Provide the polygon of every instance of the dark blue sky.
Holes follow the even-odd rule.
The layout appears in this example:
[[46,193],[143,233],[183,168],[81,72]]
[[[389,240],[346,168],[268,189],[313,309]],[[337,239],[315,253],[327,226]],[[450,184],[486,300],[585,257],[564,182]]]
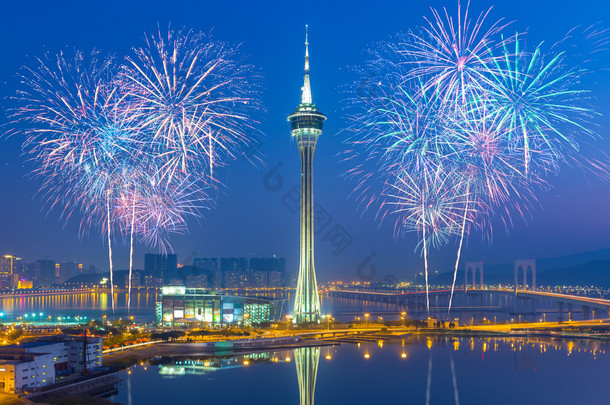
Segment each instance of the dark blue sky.
[[[67,46],[87,50],[95,47],[121,56],[142,42],[143,34],[171,24],[208,32],[212,31],[217,39],[242,44],[242,52],[264,73],[264,102],[269,112],[260,118],[266,136],[260,149],[265,164],[257,167],[240,160],[225,171],[226,189],[203,221],[191,224],[190,235],[177,237],[171,241],[180,261],[189,256],[240,256],[249,254],[286,256],[289,270],[297,270],[299,219],[284,203],[291,187],[299,182],[299,157],[296,144],[291,141],[286,117],[297,106],[302,78],[304,24],[310,24],[312,84],[314,101],[328,117],[315,157],[315,199],[333,218],[316,239],[316,265],[319,279],[357,278],[357,266],[371,254],[379,278],[391,274],[402,280],[423,267],[420,258],[412,252],[417,237],[394,241],[392,222],[379,227],[371,213],[361,214],[349,195],[354,185],[339,178],[348,167],[339,163],[337,155],[344,147],[340,86],[347,82],[346,66],[361,63],[365,46],[423,23],[423,16],[430,16],[429,6],[447,6],[455,14],[456,1],[318,1],[300,2],[114,1],[0,2],[0,91],[2,110],[9,106],[18,84],[17,71],[44,51],[58,51]],[[519,222],[508,237],[499,226],[493,243],[481,242],[479,234],[471,237],[463,257],[467,260],[484,260],[490,263],[509,262],[517,258],[553,256],[610,247],[610,185],[568,170],[552,181],[556,189],[540,195],[541,205],[528,225]],[[19,138],[1,142],[0,253],[13,253],[29,261],[41,258],[77,261],[107,269],[106,250],[100,238],[79,239],[76,221],[64,225],[54,211],[47,215],[35,193],[39,183],[24,179],[30,168],[22,163]],[[517,0],[509,1],[472,1],[470,11],[478,13],[493,5],[492,19],[504,17],[517,30],[528,30],[531,43],[558,41],[572,27],[600,22],[610,27],[610,3],[605,1]],[[584,84],[594,89],[594,102],[603,116],[598,121],[602,147],[609,152],[610,106],[610,70],[587,77]],[[339,255],[325,237],[336,225],[345,229],[353,240]],[[449,270],[456,248],[452,245],[433,253],[432,269]],[[277,192],[264,185],[265,175],[278,164],[282,183]],[[124,247],[114,252],[120,269],[128,264],[128,250]],[[136,266],[143,265],[144,248],[136,249]],[[595,67],[610,69],[609,53]]]

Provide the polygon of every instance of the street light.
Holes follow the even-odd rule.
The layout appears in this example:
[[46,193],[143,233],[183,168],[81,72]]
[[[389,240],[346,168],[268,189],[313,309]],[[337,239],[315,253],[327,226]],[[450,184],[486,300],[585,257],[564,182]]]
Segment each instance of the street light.
[[290,319],[293,317],[290,315],[286,315],[287,323],[287,330],[289,330],[290,323]]
[[401,318],[403,322],[403,329],[406,325],[405,326],[406,311],[402,311],[404,312],[401,312],[401,316],[402,314]]
[[330,327],[330,323],[331,315],[329,314],[326,315],[327,321],[327,329],[329,332]]
[[369,313],[365,313],[364,315],[365,319],[365,328],[368,328],[368,318],[370,315]]

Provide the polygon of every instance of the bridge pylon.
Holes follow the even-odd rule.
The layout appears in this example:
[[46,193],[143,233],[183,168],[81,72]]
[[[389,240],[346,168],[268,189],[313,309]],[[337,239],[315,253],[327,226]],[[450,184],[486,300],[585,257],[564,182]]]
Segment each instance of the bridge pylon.
[[515,291],[515,295],[518,290],[518,275],[520,268],[523,272],[523,290],[527,292],[527,272],[529,268],[532,274],[532,279],[531,290],[534,291],[536,290],[536,259],[526,259],[524,260],[516,260],[514,267]]
[[468,275],[470,271],[472,274],[472,289],[476,289],[476,271],[479,270],[480,276],[480,288],[483,289],[483,261],[477,262],[465,262],[465,292],[467,292],[469,286],[468,281]]

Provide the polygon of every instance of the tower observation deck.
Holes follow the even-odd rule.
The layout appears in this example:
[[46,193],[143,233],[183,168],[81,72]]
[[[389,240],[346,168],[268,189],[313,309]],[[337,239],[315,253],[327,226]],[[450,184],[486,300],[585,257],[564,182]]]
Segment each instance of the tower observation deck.
[[296,109],[288,118],[291,125],[291,136],[296,140],[300,155],[301,163],[301,192],[300,233],[300,255],[299,270],[293,314],[293,320],[297,323],[319,322],[321,317],[320,304],[314,265],[314,245],[313,162],[313,158],[318,138],[322,133],[323,123],[326,119],[325,115],[321,113],[313,103],[311,92],[309,73],[309,58],[307,29],[306,25],[304,83],[302,89],[301,102]]

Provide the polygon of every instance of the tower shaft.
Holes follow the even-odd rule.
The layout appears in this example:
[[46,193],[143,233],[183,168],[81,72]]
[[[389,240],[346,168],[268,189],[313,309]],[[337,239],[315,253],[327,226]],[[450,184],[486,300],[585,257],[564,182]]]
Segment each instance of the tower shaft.
[[298,278],[294,311],[293,315],[297,323],[312,322],[318,322],[321,316],[320,303],[315,272],[314,257],[314,223],[313,182],[313,160],[316,144],[316,139],[311,142],[299,142],[299,149],[301,161],[301,178],[300,247],[299,276]]

